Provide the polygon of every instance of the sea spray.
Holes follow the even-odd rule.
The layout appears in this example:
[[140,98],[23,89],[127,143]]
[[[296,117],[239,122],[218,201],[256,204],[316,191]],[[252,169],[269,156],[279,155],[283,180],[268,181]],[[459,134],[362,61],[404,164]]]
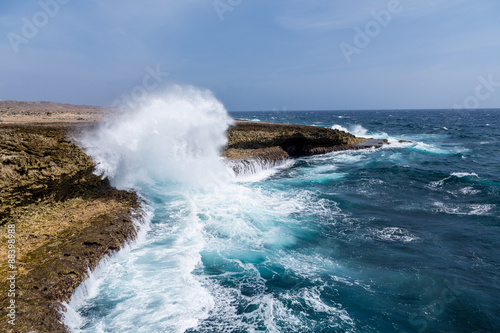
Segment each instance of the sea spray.
[[[292,225],[288,216],[301,210],[304,206],[300,199],[282,200],[282,194],[272,195],[238,185],[252,174],[259,178],[264,172],[265,165],[254,165],[253,169],[243,175],[235,176],[232,166],[221,159],[220,152],[226,142],[226,129],[232,122],[221,104],[208,92],[189,87],[176,86],[163,94],[143,99],[135,108],[124,110],[119,117],[109,120],[90,133],[81,138],[80,142],[97,164],[96,173],[109,178],[113,185],[119,188],[130,188],[140,191],[148,200],[154,209],[154,217],[147,239],[139,246],[125,256],[120,253],[103,270],[92,276],[92,280],[85,286],[91,293],[77,293],[69,306],[68,326],[75,332],[112,331],[132,331],[139,326],[146,331],[182,332],[210,318],[219,317],[223,313],[236,311],[234,299],[221,309],[220,294],[232,293],[232,288],[221,287],[204,273],[204,260],[215,260],[226,266],[234,262],[259,260],[273,251],[295,243],[294,233],[282,227]],[[252,313],[237,319],[234,325],[255,329],[263,316],[272,322],[274,317],[266,312],[280,302],[263,293],[253,300],[254,304],[265,311]],[[253,274],[258,285],[263,281],[253,263],[243,264],[246,273]],[[228,278],[231,282],[234,275],[239,276],[239,269],[235,272],[228,272]],[[81,315],[89,312],[98,314],[98,318]],[[255,323],[244,323],[249,317]]]
[[[226,142],[225,131],[231,121],[220,103],[209,93],[190,88],[175,87],[163,95],[145,100],[134,111],[128,110],[119,118],[109,121],[81,140],[89,153],[99,165],[97,171],[118,187],[138,189],[147,199],[155,211],[150,230],[143,244],[125,255],[117,254],[99,276],[92,276],[99,290],[92,289],[85,300],[72,300],[71,327],[74,332],[117,331],[182,332],[195,327],[201,331],[214,331],[215,327],[245,331],[260,330],[263,322],[269,328],[281,326],[289,328],[297,324],[281,299],[266,291],[262,270],[266,272],[281,268],[279,251],[295,245],[299,234],[303,236],[304,230],[292,216],[304,211],[315,211],[318,203],[304,192],[271,192],[241,185],[220,157],[220,150]],[[248,309],[240,316],[236,315],[242,306]],[[226,272],[221,275],[213,273],[220,269]]]
[[215,175],[223,175],[226,169],[219,154],[227,141],[225,132],[232,121],[221,103],[210,92],[192,87],[172,86],[161,94],[148,96],[137,102],[135,106],[124,110],[117,118],[110,119],[103,123],[95,132],[89,133],[79,140],[96,163],[96,173],[109,178],[112,184],[119,188],[134,188],[142,183],[149,184],[160,182],[191,184],[206,184],[214,181]]
[[[105,331],[109,330],[128,331],[136,329],[136,324],[144,329],[153,331],[159,327],[166,331],[181,332],[196,325],[198,321],[206,316],[213,303],[212,297],[192,272],[201,262],[201,252],[204,246],[203,227],[197,214],[196,197],[192,193],[205,192],[210,193],[229,182],[230,174],[220,155],[227,141],[225,132],[232,121],[221,103],[208,91],[190,87],[172,86],[162,93],[145,97],[133,107],[125,108],[116,117],[108,119],[94,130],[78,138],[79,143],[93,159],[96,164],[95,173],[108,178],[113,186],[122,189],[132,189],[141,192],[152,204],[156,221],[152,222],[150,234],[125,256],[120,251],[111,262],[103,263],[104,267],[91,275],[91,279],[78,289],[67,308],[66,324],[74,331]],[[101,287],[112,276],[105,295],[121,302],[119,307],[111,309],[106,319],[95,321],[80,317],[81,312],[95,304],[95,298],[102,292]],[[112,284],[119,277],[123,279],[123,285]],[[149,309],[157,311],[151,316],[143,316]]]
[[353,125],[349,127],[349,129],[340,125],[334,124],[331,128],[346,132],[346,133],[350,133],[356,136],[361,137],[365,137],[369,131],[360,125]]
[[[389,139],[389,140],[393,139],[387,133],[383,132],[370,132],[369,130],[358,124],[351,125],[347,128],[341,125],[335,124],[330,128],[346,132],[354,135],[358,137],[363,137],[368,138],[372,137],[382,139]],[[393,140],[397,141],[396,139]]]

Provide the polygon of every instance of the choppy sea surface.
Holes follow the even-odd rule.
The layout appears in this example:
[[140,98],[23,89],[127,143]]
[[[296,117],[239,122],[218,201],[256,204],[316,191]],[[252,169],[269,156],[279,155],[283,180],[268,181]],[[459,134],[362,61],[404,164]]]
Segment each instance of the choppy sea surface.
[[[148,202],[150,213],[139,240],[103,263],[73,295],[65,320],[73,332],[500,332],[500,110],[352,111],[290,112],[248,112],[230,113],[231,118],[309,125],[341,129],[363,137],[387,138],[391,144],[377,150],[345,151],[294,159],[281,166],[251,174],[235,176],[218,158],[218,148],[224,144],[225,109],[209,96],[201,95],[200,100],[209,100],[216,105],[193,105],[189,119],[184,114],[158,116],[173,103],[145,105],[148,110],[124,125],[107,125],[98,136],[81,140],[107,176],[119,187],[137,189]],[[214,151],[205,151],[203,145],[215,145]],[[156,120],[148,125],[148,116]]]

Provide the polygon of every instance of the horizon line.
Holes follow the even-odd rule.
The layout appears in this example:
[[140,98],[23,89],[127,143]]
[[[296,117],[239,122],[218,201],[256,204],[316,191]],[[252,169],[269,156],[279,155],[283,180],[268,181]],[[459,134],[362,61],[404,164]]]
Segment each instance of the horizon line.
[[[399,108],[385,108],[363,109],[310,109],[306,110],[302,109],[282,110],[275,110],[277,109],[268,110],[264,109],[260,110],[227,110],[227,112],[336,112],[340,111],[344,112],[363,111],[434,111],[438,110],[443,111],[477,111],[481,110],[488,111],[496,111],[500,110],[500,107],[491,107],[489,108],[475,108],[471,109],[463,108]],[[110,106],[91,105],[83,104],[76,104],[64,102],[46,101],[42,100],[36,101],[8,100],[4,100],[0,99],[0,103],[5,102],[35,103],[50,103],[66,105],[83,106],[96,108],[110,109],[114,107]]]

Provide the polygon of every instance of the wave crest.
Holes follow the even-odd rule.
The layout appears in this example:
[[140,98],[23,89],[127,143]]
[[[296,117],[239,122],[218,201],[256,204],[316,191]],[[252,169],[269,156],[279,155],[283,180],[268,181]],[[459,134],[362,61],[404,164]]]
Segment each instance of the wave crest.
[[159,181],[178,183],[203,183],[210,179],[210,174],[220,174],[225,168],[219,153],[227,141],[225,133],[232,120],[221,103],[216,99],[210,91],[202,90],[193,87],[173,86],[161,94],[148,96],[139,102],[132,108],[123,111],[121,115],[104,123],[94,131],[81,137],[79,141],[96,163],[96,173],[110,179],[113,185],[119,188],[128,188],[143,183],[153,183]]

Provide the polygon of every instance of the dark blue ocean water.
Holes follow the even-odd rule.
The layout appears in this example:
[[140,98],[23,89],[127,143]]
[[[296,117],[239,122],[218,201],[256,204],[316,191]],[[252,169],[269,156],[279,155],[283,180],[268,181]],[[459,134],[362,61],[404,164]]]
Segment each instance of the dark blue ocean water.
[[[201,191],[166,191],[160,184],[152,184],[144,193],[150,202],[154,215],[144,241],[127,252],[119,254],[98,273],[82,304],[74,305],[80,315],[73,331],[132,332],[500,332],[500,153],[500,110],[457,111],[427,110],[421,111],[248,112],[230,113],[233,118],[339,128],[364,137],[388,138],[391,144],[377,150],[345,151],[296,159],[278,168]],[[399,143],[403,139],[412,143]]]

